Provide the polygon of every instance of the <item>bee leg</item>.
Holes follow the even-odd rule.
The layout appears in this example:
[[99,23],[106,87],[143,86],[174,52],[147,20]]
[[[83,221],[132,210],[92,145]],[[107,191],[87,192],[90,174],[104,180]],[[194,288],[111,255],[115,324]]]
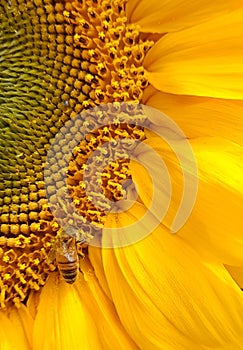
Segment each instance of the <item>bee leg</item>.
[[81,267],[83,261],[85,257],[84,252],[83,254],[81,250],[81,253],[80,250],[77,250],[78,260],[78,266],[79,272],[83,274]]

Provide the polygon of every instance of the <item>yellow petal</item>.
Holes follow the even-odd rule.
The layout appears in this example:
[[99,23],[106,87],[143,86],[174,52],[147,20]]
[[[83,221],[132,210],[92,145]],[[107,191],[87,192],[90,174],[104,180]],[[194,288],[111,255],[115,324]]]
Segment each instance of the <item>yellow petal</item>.
[[242,250],[243,252],[243,225],[241,217],[242,216],[243,194],[242,171],[243,148],[235,144],[214,138],[211,139],[193,140],[191,143],[195,152],[200,170],[199,174],[200,180],[197,200],[191,216],[179,233],[181,235],[197,249],[208,249],[212,248],[215,255],[224,263],[235,265],[242,265],[243,261]]
[[243,131],[243,102],[238,100],[229,100],[209,98],[202,97],[174,95],[161,92],[151,86],[145,91],[143,103],[159,110],[167,115],[176,122],[188,138],[192,138],[206,136],[220,136],[231,140],[239,144],[243,144],[242,129]]
[[110,299],[112,299],[109,288],[107,284],[107,283],[103,269],[102,263],[102,259],[101,250],[97,247],[90,246],[89,249],[89,258],[97,276],[100,284],[102,288],[106,294]]
[[32,350],[32,338],[33,320],[30,315],[27,309],[24,305],[21,305],[19,309],[14,308],[10,308],[7,312],[0,310],[0,350]]
[[40,291],[34,291],[32,290],[28,298],[27,303],[27,307],[30,314],[33,319],[37,318],[36,317],[38,304],[39,304]]
[[122,325],[112,302],[105,294],[99,284],[93,272],[92,267],[88,261],[84,260],[81,264],[81,268],[84,275],[84,279],[80,279],[77,289],[81,299],[85,304],[95,320],[102,346],[101,349],[132,350],[138,350],[136,345],[127,333]]
[[237,1],[224,1],[218,0],[214,1],[204,0],[197,0],[193,1],[185,0],[169,0],[163,1],[153,0],[149,1],[143,0],[128,0],[127,7],[127,14],[130,22],[141,26],[140,30],[143,32],[154,33],[164,33],[183,29],[207,20],[211,17],[214,17],[221,13],[227,12],[232,10],[239,5]]
[[81,348],[89,350],[97,349],[101,349],[101,345],[96,328],[95,321],[89,313],[86,306],[82,301],[76,289],[73,285],[69,285],[65,282],[59,280],[57,275],[53,273],[48,280],[41,293],[39,306],[34,326],[34,350],[56,350],[79,349]]
[[[171,350],[178,349],[201,349],[205,347],[219,347],[225,344],[237,344],[238,338],[243,333],[243,300],[240,290],[223,267],[203,264],[196,252],[192,249],[177,235],[171,235],[164,227],[160,226],[143,240],[127,247],[112,249],[103,249],[102,254],[105,273],[118,314],[125,328],[141,349],[167,349]],[[115,236],[116,227],[126,227],[129,223],[140,220],[142,214],[146,209],[137,204],[129,214],[110,214],[109,223],[113,227]],[[155,220],[151,216],[151,221]],[[147,229],[149,230],[149,221]]]
[[[153,130],[159,133],[160,137],[154,137],[155,134],[146,129],[145,133],[148,138],[145,142],[141,143],[136,147],[134,160],[130,162],[132,174],[132,178],[135,182],[139,195],[144,203],[160,222],[164,222],[168,212],[173,211],[174,217],[169,226],[172,232],[176,232],[182,227],[189,216],[195,203],[198,188],[197,169],[196,161],[190,144],[183,134],[175,134],[179,130],[174,129],[173,123],[169,124],[167,119],[161,120],[162,115],[153,110],[151,116],[155,124],[148,125]],[[147,175],[145,173],[141,167],[146,167]],[[173,132],[169,129],[171,125]],[[173,206],[170,209],[171,201]],[[173,167],[173,172],[170,168]],[[152,177],[149,180],[148,176]]]
[[232,99],[243,99],[243,27],[242,23],[243,13],[243,7],[228,14],[216,17],[206,22],[179,32],[167,34],[158,41],[146,55],[144,63],[149,81],[154,86],[161,91],[177,94],[203,96]]
[[[199,183],[197,197],[195,204],[191,213],[184,225],[177,233],[197,250],[203,252],[209,251],[222,262],[226,264],[239,265],[243,264],[243,230],[241,217],[242,213],[243,197],[242,168],[243,148],[226,140],[215,138],[203,138],[190,141],[196,157],[199,171]],[[181,200],[182,194],[185,201],[189,200],[191,195],[190,191],[185,192],[183,180],[181,177],[181,165],[175,162],[174,156],[168,148],[157,138],[151,138],[146,141],[166,162],[171,178],[173,191],[170,199],[171,203],[163,222],[166,226],[170,228],[178,211],[178,206]],[[153,195],[150,191],[153,186],[149,181],[149,178],[146,178],[147,185],[140,179],[140,166],[134,162],[131,162],[132,176],[138,188],[140,197],[148,208]],[[136,157],[142,165],[146,159],[151,159],[152,155],[148,154],[141,154]],[[158,202],[153,213],[159,218],[159,205],[163,204]],[[158,177],[161,176],[161,169],[155,166],[153,170]],[[159,189],[154,188],[154,191],[163,191],[163,195],[167,196],[161,184]],[[186,174],[193,176],[190,172],[191,168],[184,169]],[[185,162],[184,165],[186,168],[189,163]],[[186,211],[181,214],[187,215]]]

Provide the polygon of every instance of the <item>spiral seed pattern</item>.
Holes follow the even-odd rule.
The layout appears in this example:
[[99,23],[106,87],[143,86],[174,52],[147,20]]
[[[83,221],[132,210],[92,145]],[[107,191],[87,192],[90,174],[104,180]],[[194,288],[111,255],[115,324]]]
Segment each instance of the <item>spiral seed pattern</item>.
[[[31,290],[38,290],[44,284],[49,273],[56,268],[56,264],[47,264],[47,257],[59,228],[53,217],[47,201],[43,172],[47,154],[52,140],[63,125],[83,110],[91,107],[109,102],[140,101],[145,87],[148,83],[144,75],[143,58],[154,42],[142,39],[138,27],[128,23],[125,12],[126,2],[122,0],[111,1],[105,0],[70,1],[38,0],[2,0],[0,6],[0,46],[1,50],[0,67],[0,211],[0,307],[13,303],[17,306],[28,297]],[[93,213],[94,208],[84,205],[82,190],[82,165],[92,150],[107,139],[112,139],[127,133],[134,138],[143,139],[142,128],[121,126],[103,129],[78,144],[69,168],[69,188],[77,208],[86,214],[91,221],[102,223],[102,214]],[[108,166],[104,171],[102,182],[105,194],[111,198],[111,192],[117,201],[122,195],[121,182],[130,176],[125,161],[120,161]],[[61,167],[61,150],[56,150],[54,161]],[[55,180],[58,182],[58,171]]]

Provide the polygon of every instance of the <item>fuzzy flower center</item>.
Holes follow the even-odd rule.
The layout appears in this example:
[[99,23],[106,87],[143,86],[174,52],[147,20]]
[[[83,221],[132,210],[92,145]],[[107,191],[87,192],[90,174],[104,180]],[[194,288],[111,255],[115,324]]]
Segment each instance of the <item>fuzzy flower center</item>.
[[[50,271],[56,268],[56,263],[48,263],[47,258],[55,240],[59,227],[50,211],[46,195],[43,171],[47,154],[52,140],[63,125],[85,109],[110,102],[141,101],[143,90],[148,83],[144,76],[143,61],[145,55],[154,42],[142,40],[138,27],[128,23],[126,16],[126,4],[124,0],[108,1],[104,0],[76,1],[32,0],[28,1],[18,0],[3,1],[0,6],[0,45],[1,49],[0,70],[1,79],[0,88],[0,151],[1,155],[0,174],[0,307],[13,303],[17,306],[28,297],[31,290],[38,290],[44,285]],[[68,187],[75,206],[89,221],[102,225],[104,213],[87,200],[83,186],[82,171],[91,152],[106,141],[127,135],[132,138],[142,140],[145,136],[140,128],[122,124],[102,128],[79,142],[73,152],[73,157],[68,168]],[[101,186],[106,197],[116,201],[125,194],[121,184],[130,177],[126,160],[118,160],[107,166],[101,175]],[[57,170],[56,180],[58,183],[58,169],[62,166],[60,150],[56,150],[54,157]]]

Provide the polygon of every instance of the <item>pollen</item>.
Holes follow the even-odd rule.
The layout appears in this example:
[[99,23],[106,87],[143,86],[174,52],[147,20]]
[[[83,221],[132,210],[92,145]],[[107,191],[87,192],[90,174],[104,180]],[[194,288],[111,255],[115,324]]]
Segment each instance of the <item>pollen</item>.
[[[144,88],[148,85],[143,68],[143,59],[154,43],[140,36],[139,27],[128,23],[126,16],[126,1],[88,0],[28,0],[2,0],[0,7],[0,45],[1,49],[0,72],[0,206],[0,304],[2,308],[12,304],[19,305],[27,300],[31,290],[39,290],[45,283],[48,276],[56,267],[56,263],[47,260],[60,227],[49,208],[44,179],[44,171],[47,154],[52,140],[64,124],[86,109],[111,102],[141,102]],[[67,176],[68,189],[75,206],[83,216],[85,221],[92,222],[100,230],[110,206],[102,199],[101,193],[111,201],[115,202],[127,196],[123,185],[131,176],[125,152],[119,155],[119,159],[107,164],[103,161],[108,152],[101,148],[105,143],[122,138],[141,140],[145,138],[142,128],[121,123],[119,117],[116,123],[98,129],[76,145],[69,166]],[[94,184],[93,192],[87,194],[84,173],[88,168],[87,161],[93,151],[97,151],[96,163],[103,165],[103,169],[98,176],[92,173],[90,181]],[[62,164],[62,152],[64,144],[53,154],[53,166],[56,167],[55,180],[61,190],[62,184],[57,171]],[[87,116],[84,125],[91,126],[96,122]],[[93,236],[92,232],[86,231],[89,237]],[[111,155],[116,144],[110,149]],[[98,118],[104,117],[101,112]]]
[[[76,146],[67,171],[68,175],[67,183],[69,192],[78,211],[86,218],[87,222],[91,223],[98,228],[104,224],[104,219],[111,208],[104,198],[112,202],[116,202],[126,197],[127,193],[123,186],[126,180],[132,179],[129,167],[129,155],[130,143],[127,141],[127,146],[123,146],[122,150],[117,149],[117,140],[123,139],[144,141],[145,134],[141,127],[135,125],[131,126],[120,122],[118,125],[114,123],[97,129],[90,134],[86,135],[85,139]],[[99,117],[103,119],[108,119],[106,114],[113,115],[113,119],[119,118],[119,114],[118,110],[112,111],[107,106],[108,110],[104,114],[96,116],[98,121]],[[95,151],[94,164],[88,166],[87,163]],[[91,125],[94,123],[91,114],[87,114],[87,119]],[[104,157],[104,150],[101,146],[108,143],[109,146],[105,153],[106,157]],[[107,165],[107,156],[111,159]],[[86,170],[89,176],[84,177]],[[98,165],[102,172],[97,171]],[[66,225],[64,220],[63,225]],[[128,115],[132,112],[129,111]]]

